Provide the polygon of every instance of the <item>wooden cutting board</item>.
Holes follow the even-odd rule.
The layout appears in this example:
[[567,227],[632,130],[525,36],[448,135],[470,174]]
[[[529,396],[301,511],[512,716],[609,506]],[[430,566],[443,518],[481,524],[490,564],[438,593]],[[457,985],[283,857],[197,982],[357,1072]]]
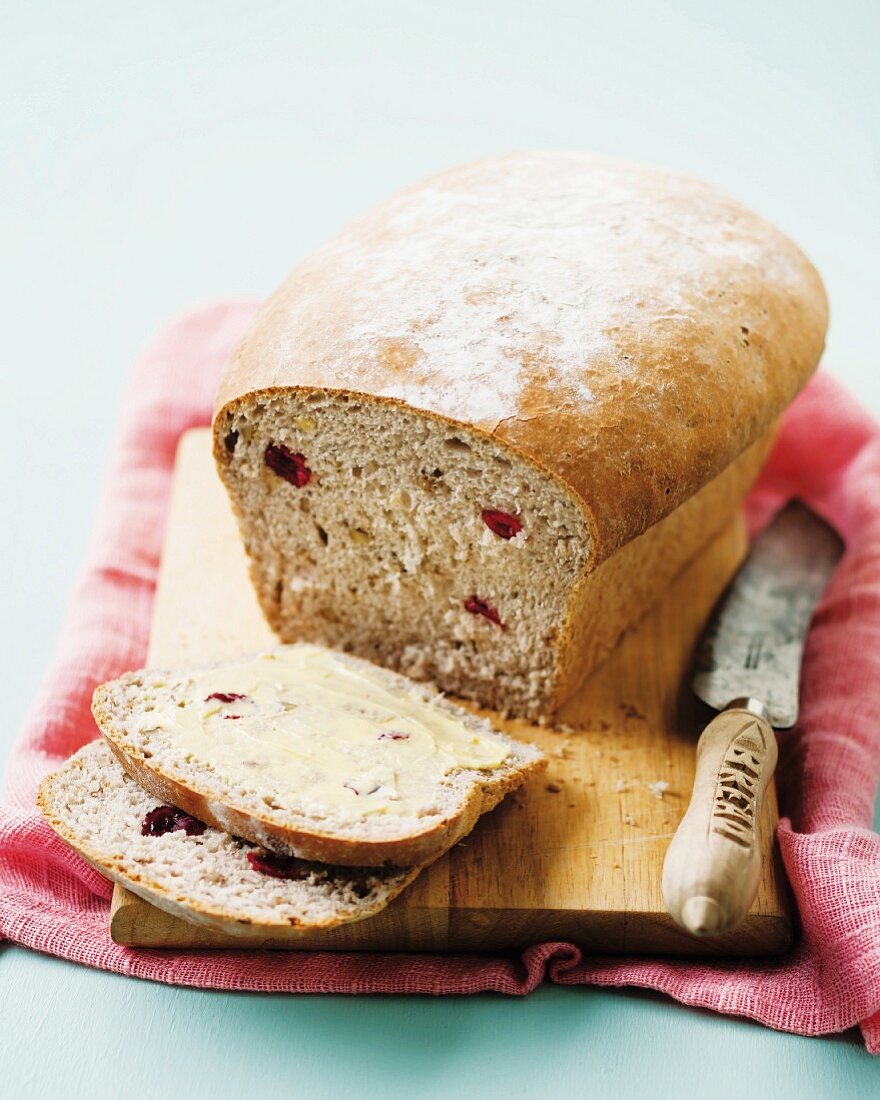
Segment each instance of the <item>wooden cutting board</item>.
[[[741,955],[781,953],[789,943],[791,932],[784,882],[772,840],[777,819],[775,788],[768,792],[761,824],[764,870],[756,901],[741,927],[717,939],[697,940],[679,931],[665,911],[659,887],[665,850],[690,797],[697,734],[710,715],[687,689],[687,667],[707,614],[743,556],[747,542],[739,516],[680,577],[650,614],[632,631],[559,717],[571,730],[562,732],[496,719],[517,736],[537,742],[550,755],[549,771],[484,817],[470,836],[427,870],[383,912],[362,922],[275,942],[259,932],[233,938],[172,917],[117,886],[111,911],[111,938],[128,946],[189,948],[259,946],[353,950],[506,950],[548,940],[572,941],[593,952]],[[245,559],[227,499],[213,469],[208,429],[189,431],[181,441],[148,655],[150,665],[200,664],[276,643],[260,613],[247,576]]]

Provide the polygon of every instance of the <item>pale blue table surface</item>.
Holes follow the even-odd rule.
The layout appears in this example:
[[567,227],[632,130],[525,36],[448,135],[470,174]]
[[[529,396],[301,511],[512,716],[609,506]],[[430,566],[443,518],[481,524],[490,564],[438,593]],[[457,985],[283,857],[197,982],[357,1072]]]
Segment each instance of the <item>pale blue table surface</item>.
[[[824,275],[833,308],[826,364],[880,414],[877,260],[880,220],[877,122],[880,21],[877,0],[632,2],[447,0],[441,4],[384,0],[238,3],[231,0],[161,0],[146,5],[6,0],[0,7],[0,154],[5,413],[0,448],[6,535],[2,543],[4,708],[0,760],[4,759],[51,654],[64,604],[83,553],[126,373],[140,346],[166,319],[192,303],[229,293],[267,293],[294,262],[360,209],[425,173],[494,151],[533,146],[586,147],[691,170],[721,185],[775,221],[800,242]],[[525,1000],[229,995],[169,988],[95,972],[5,945],[0,948],[0,1096],[360,1097],[596,1095],[826,1097],[880,1096],[880,1062],[865,1055],[855,1034],[812,1041],[687,1009],[649,994],[544,988]]]

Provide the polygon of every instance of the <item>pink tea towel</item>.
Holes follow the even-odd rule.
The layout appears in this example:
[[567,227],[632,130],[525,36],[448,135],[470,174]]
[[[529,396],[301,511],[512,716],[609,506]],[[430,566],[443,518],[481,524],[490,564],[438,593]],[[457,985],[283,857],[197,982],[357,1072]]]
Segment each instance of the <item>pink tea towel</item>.
[[0,821],[0,937],[82,963],[157,981],[223,989],[300,992],[527,993],[545,979],[567,984],[632,985],[658,990],[688,1004],[750,1017],[772,1027],[815,1036],[860,1025],[869,1049],[880,1052],[880,839],[870,828],[880,760],[880,429],[830,377],[819,375],[787,412],[774,453],[748,503],[753,531],[790,495],[798,494],[831,521],[847,541],[846,554],[817,610],[805,652],[800,725],[781,736],[779,845],[801,919],[795,947],[778,960],[697,961],[590,957],[570,943],[539,943],[517,956],[221,951],[183,953],[127,949],[111,943],[108,933],[109,884],[55,837],[34,810],[34,793],[41,778],[97,733],[88,705],[95,684],[143,664],[177,440],[190,427],[209,423],[219,370],[256,308],[255,302],[231,302],[200,309],[171,326],[148,350],[133,374],[88,559],[73,595],[57,651],[10,761]]

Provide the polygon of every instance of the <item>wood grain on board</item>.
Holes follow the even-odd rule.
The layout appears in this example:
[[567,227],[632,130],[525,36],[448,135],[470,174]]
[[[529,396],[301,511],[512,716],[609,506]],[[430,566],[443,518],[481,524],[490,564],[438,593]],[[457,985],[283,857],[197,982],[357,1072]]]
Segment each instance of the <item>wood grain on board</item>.
[[[111,911],[111,937],[132,947],[248,947],[461,951],[514,949],[546,940],[574,941],[590,952],[663,953],[697,955],[767,955],[783,951],[792,936],[783,877],[772,843],[778,813],[774,787],[766,797],[760,831],[765,859],[759,892],[745,922],[723,937],[697,940],[680,931],[665,911],[659,887],[665,850],[688,802],[693,779],[696,738],[711,714],[687,690],[689,661],[709,611],[745,552],[744,526],[738,516],[689,567],[566,707],[559,721],[570,729],[559,731],[493,718],[517,736],[537,742],[550,756],[549,770],[482,819],[472,834],[426,871],[383,912],[367,920],[320,932],[292,932],[281,940],[254,931],[236,938],[172,917],[117,885]],[[202,664],[276,643],[259,610],[247,576],[246,561],[226,497],[214,471],[207,428],[185,434],[179,453],[148,657],[150,665]]]

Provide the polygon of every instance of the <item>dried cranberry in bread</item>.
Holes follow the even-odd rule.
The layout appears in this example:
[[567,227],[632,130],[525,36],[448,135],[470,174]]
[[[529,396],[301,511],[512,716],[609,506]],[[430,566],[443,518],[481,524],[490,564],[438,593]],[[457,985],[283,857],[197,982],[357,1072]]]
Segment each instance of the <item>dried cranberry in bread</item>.
[[411,866],[432,861],[472,830],[479,817],[547,763],[540,750],[499,733],[487,721],[451,703],[429,688],[356,658],[302,642],[199,669],[139,670],[96,688],[92,711],[114,754],[129,774],[162,803],[180,808],[193,817],[268,848],[303,859],[349,866]]
[[483,702],[534,716],[551,713],[684,564],[729,519],[761,465],[775,421],[815,368],[822,350],[828,310],[820,278],[803,254],[779,230],[703,181],[663,169],[579,152],[529,152],[496,157],[440,174],[401,192],[358,219],[300,264],[262,309],[228,365],[220,386],[214,422],[216,460],[237,514],[261,605],[281,639],[315,639],[351,651]]
[[176,826],[156,828],[156,821],[187,817],[157,804],[156,799],[127,775],[102,739],[83,748],[43,781],[38,794],[38,806],[51,827],[99,872],[172,915],[234,935],[259,930],[280,939],[298,930],[326,928],[365,918],[381,910],[415,878],[421,869],[338,868],[296,860],[283,861],[215,828]]

